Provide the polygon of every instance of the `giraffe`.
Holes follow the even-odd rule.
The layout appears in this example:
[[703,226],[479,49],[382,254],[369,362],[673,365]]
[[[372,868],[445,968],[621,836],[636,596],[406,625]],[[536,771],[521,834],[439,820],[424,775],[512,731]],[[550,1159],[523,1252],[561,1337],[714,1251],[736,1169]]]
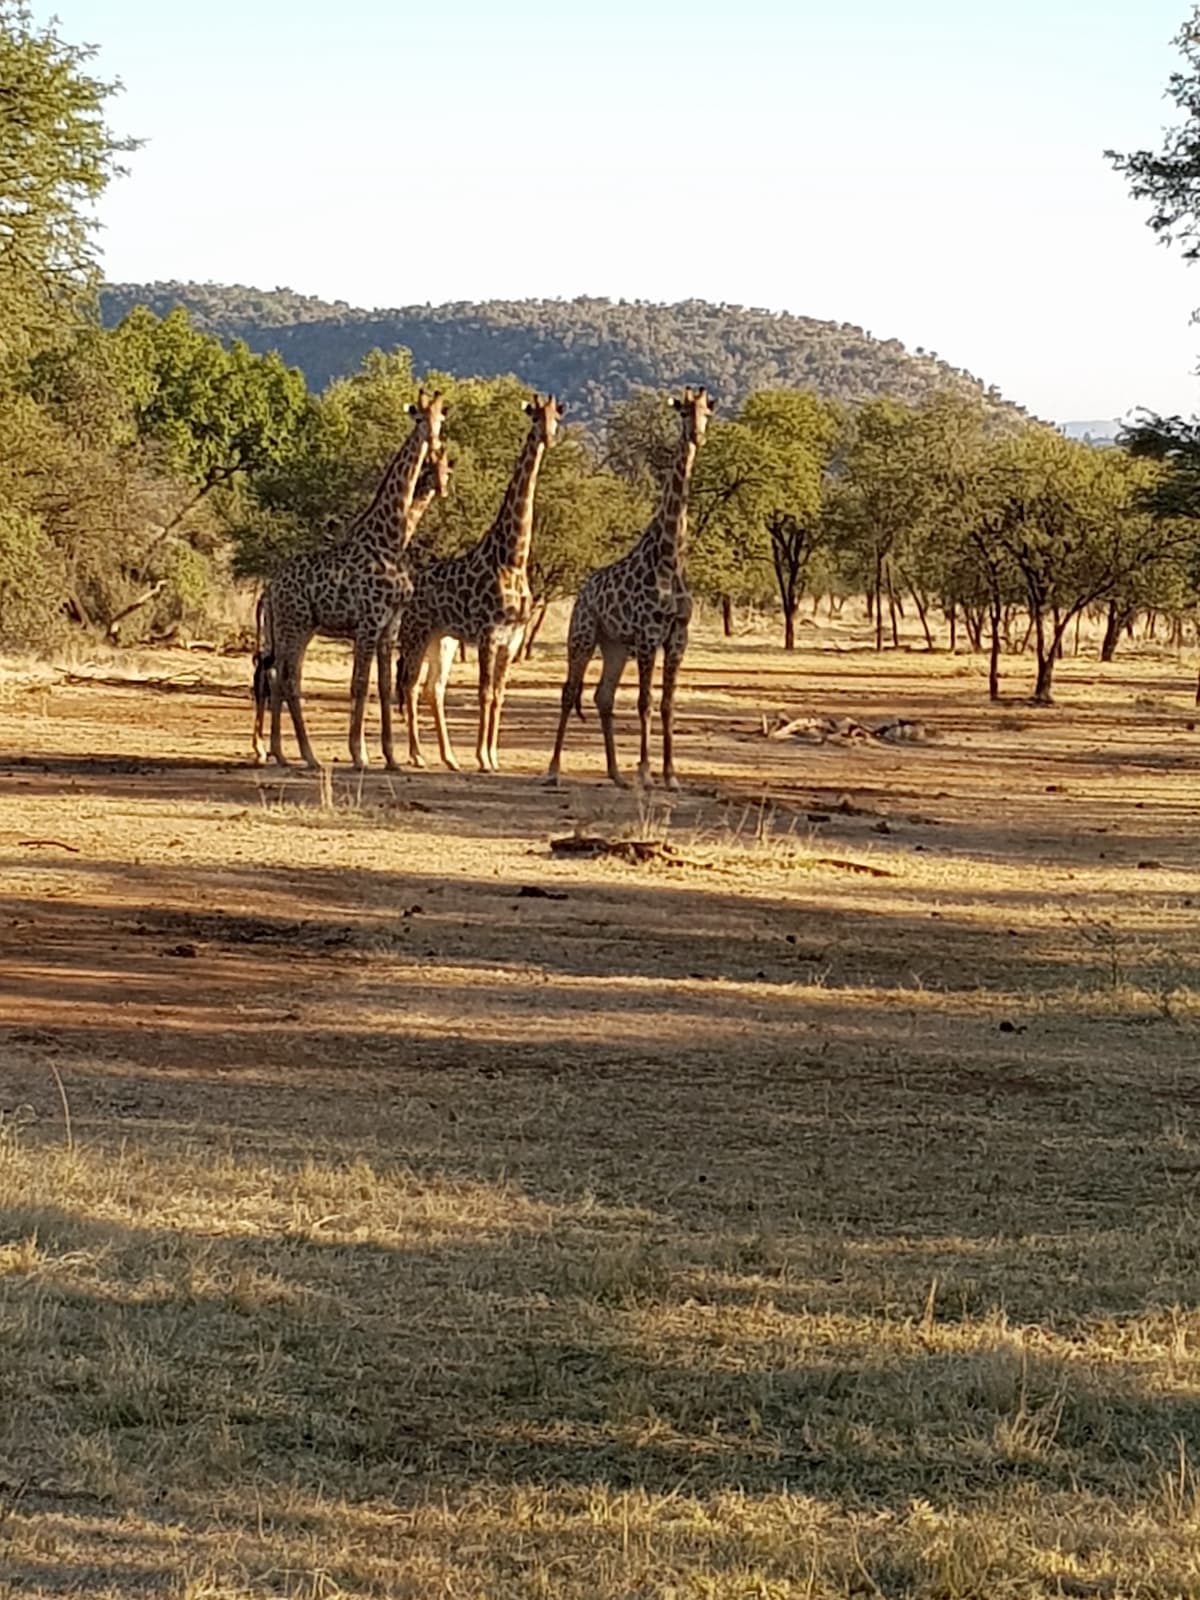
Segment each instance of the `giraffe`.
[[684,388],[682,399],[671,400],[683,423],[678,449],[655,515],[637,544],[623,557],[590,575],[578,591],[569,626],[567,677],[562,690],[560,718],[546,782],[557,785],[568,719],[572,708],[580,717],[584,674],[597,647],[602,653],[602,673],[595,695],[604,738],[608,778],[621,787],[628,786],[617,766],[613,721],[614,696],[629,655],[636,656],[639,678],[638,708],[641,725],[640,781],[646,786],[651,782],[650,759],[651,698],[656,651],[663,650],[662,724],[664,781],[669,789],[677,789],[673,747],[673,707],[678,670],[687,644],[691,605],[683,568],[689,482],[698,448],[703,442],[712,406],[704,389]]
[[498,771],[498,734],[508,671],[528,623],[532,602],[527,573],[537,478],[544,453],[553,444],[563,407],[551,396],[536,396],[523,408],[532,421],[495,521],[477,545],[457,557],[434,562],[414,573],[414,594],[401,615],[397,641],[397,699],[405,706],[411,762],[423,767],[417,719],[417,689],[422,663],[429,660],[426,696],[433,710],[441,757],[446,766],[458,770],[445,721],[444,698],[447,679],[459,644],[469,642],[477,646],[479,661],[479,714],[476,755],[480,771]]
[[[303,719],[300,686],[304,653],[313,634],[352,639],[354,652],[351,689],[350,754],[355,769],[368,764],[363,728],[372,657],[376,657],[381,710],[381,742],[386,765],[394,767],[390,682],[392,653],[398,614],[413,590],[405,550],[433,493],[445,495],[447,465],[439,442],[445,409],[439,390],[428,395],[422,390],[409,412],[415,423],[410,435],[390,461],[372,501],[332,546],[296,554],[274,575],[260,598],[258,612],[259,647],[255,660],[254,689],[255,702],[254,753],[259,765],[268,758],[261,737],[267,697],[271,706],[270,757],[286,766],[281,733],[282,702],[286,698],[302,758],[310,769],[319,768]],[[435,465],[432,485],[416,500],[423,468],[431,457]]]

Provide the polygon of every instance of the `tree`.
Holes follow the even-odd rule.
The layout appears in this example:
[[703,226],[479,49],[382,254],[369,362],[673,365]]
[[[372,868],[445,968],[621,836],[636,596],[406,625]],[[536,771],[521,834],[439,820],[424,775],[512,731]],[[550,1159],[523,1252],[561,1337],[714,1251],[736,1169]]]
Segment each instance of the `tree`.
[[830,509],[831,527],[845,567],[856,575],[867,593],[875,625],[875,648],[883,649],[883,596],[887,594],[892,615],[893,644],[896,640],[895,603],[895,565],[927,524],[936,489],[925,458],[926,436],[920,412],[889,399],[866,403],[854,415]]
[[264,472],[282,462],[297,445],[308,398],[301,373],[285,366],[277,354],[255,355],[239,340],[227,349],[219,340],[192,327],[186,313],[177,309],[161,320],[142,308],[133,310],[115,332],[118,358],[126,378],[137,436],[158,448],[164,469],[188,482],[192,490],[163,527],[164,537],[204,498],[239,475]]
[[121,168],[118,156],[135,148],[135,141],[114,136],[104,119],[105,105],[119,85],[92,77],[86,68],[96,52],[62,39],[53,23],[38,27],[23,0],[0,0],[0,365],[9,369],[71,325],[96,287],[94,236],[97,224],[90,208]]
[[760,496],[765,513],[765,527],[784,620],[785,649],[794,650],[796,615],[812,565],[828,541],[828,525],[824,514],[827,487],[844,434],[844,419],[840,408],[808,392],[777,390],[752,394],[742,409],[741,420],[760,441],[767,455],[767,468]]
[[975,534],[983,560],[991,563],[999,582],[1006,568],[1019,576],[1029,613],[1038,658],[1033,703],[1051,703],[1054,667],[1069,623],[1082,611],[1114,595],[1155,566],[1172,559],[1188,538],[1180,524],[1156,519],[1145,507],[1158,472],[1155,467],[1120,450],[1099,451],[1036,425],[994,443],[980,492],[982,508]]
[[1169,77],[1167,93],[1185,117],[1182,125],[1167,131],[1161,151],[1142,150],[1124,154],[1109,150],[1104,154],[1126,178],[1134,198],[1151,203],[1149,225],[1164,242],[1181,243],[1187,260],[1200,259],[1200,6],[1196,6],[1174,40],[1184,59],[1184,67]]

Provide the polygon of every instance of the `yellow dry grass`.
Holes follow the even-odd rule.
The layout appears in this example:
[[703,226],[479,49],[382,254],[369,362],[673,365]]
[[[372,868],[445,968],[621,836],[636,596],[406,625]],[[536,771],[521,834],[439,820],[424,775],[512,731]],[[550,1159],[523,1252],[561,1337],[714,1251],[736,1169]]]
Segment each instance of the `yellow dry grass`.
[[[521,670],[510,696],[502,777],[333,772],[330,783],[248,767],[246,663],[182,655],[76,665],[68,682],[9,672],[0,699],[0,1537],[0,1595],[365,1596],[603,1600],[1200,1596],[1200,749],[1187,666],[1150,650],[1106,668],[1067,659],[1057,708],[988,707],[977,660],[869,651],[841,624],[790,660],[764,640],[700,638],[685,671],[679,800],[624,797],[602,786],[595,720],[571,730],[563,792],[538,786],[556,705],[557,648]],[[920,718],[932,737],[914,745],[798,745],[764,740],[759,717],[781,711]],[[573,828],[671,842],[676,853],[648,863],[551,857],[548,840]],[[318,747],[343,749],[345,661],[314,652],[309,690]],[[467,678],[455,692],[455,734],[471,748]],[[629,688],[621,744],[633,755]]]

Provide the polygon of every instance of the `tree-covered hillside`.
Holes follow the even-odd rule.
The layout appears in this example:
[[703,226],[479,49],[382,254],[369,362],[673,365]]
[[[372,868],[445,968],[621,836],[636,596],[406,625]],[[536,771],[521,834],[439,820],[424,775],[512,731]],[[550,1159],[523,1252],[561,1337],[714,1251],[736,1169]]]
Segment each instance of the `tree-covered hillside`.
[[489,377],[512,373],[534,388],[553,391],[571,403],[573,419],[596,425],[637,387],[672,388],[687,382],[704,383],[730,411],[757,388],[808,388],[829,399],[855,403],[884,395],[916,404],[943,390],[1005,404],[997,390],[924,350],[908,351],[898,339],[880,340],[856,326],[695,300],[668,306],[600,299],[499,301],[367,311],[279,289],[267,292],[240,286],[173,283],[108,286],[102,295],[105,324],[114,325],[134,305],[145,305],[161,316],[176,306],[186,307],[196,326],[226,339],[240,337],[255,351],[278,350],[287,364],[299,366],[314,391],[356,369],[369,350],[405,347],[412,352],[414,370]]

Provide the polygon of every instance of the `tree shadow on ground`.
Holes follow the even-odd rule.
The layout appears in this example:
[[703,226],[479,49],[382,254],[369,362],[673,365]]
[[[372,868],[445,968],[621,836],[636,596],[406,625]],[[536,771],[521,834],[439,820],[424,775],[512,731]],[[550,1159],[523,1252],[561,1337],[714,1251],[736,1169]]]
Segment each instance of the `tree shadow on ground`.
[[[464,1494],[484,1484],[635,1488],[651,1494],[802,1493],[850,1507],[901,1512],[916,1495],[944,1508],[1010,1489],[1096,1494],[1131,1509],[1158,1491],[1163,1467],[1200,1447],[1200,1409],[1191,1393],[1154,1392],[1135,1363],[1089,1361],[1027,1343],[1018,1324],[979,1328],[950,1314],[910,1332],[894,1325],[825,1323],[817,1284],[806,1325],[781,1323],[767,1284],[757,1283],[759,1317],[714,1326],[703,1304],[673,1288],[669,1256],[656,1271],[598,1264],[594,1241],[577,1229],[508,1230],[426,1246],[316,1240],[301,1233],[233,1237],[105,1223],[51,1207],[6,1206],[0,1213],[0,1241],[37,1237],[39,1264],[6,1280],[19,1372],[0,1434],[11,1470],[37,1491],[89,1489],[67,1452],[90,1434],[106,1437],[125,1481],[153,1504],[159,1483],[183,1494],[211,1488],[222,1461],[270,1493],[287,1485],[409,1502],[436,1486]],[[35,1348],[19,1310],[35,1298],[56,1348]]]

